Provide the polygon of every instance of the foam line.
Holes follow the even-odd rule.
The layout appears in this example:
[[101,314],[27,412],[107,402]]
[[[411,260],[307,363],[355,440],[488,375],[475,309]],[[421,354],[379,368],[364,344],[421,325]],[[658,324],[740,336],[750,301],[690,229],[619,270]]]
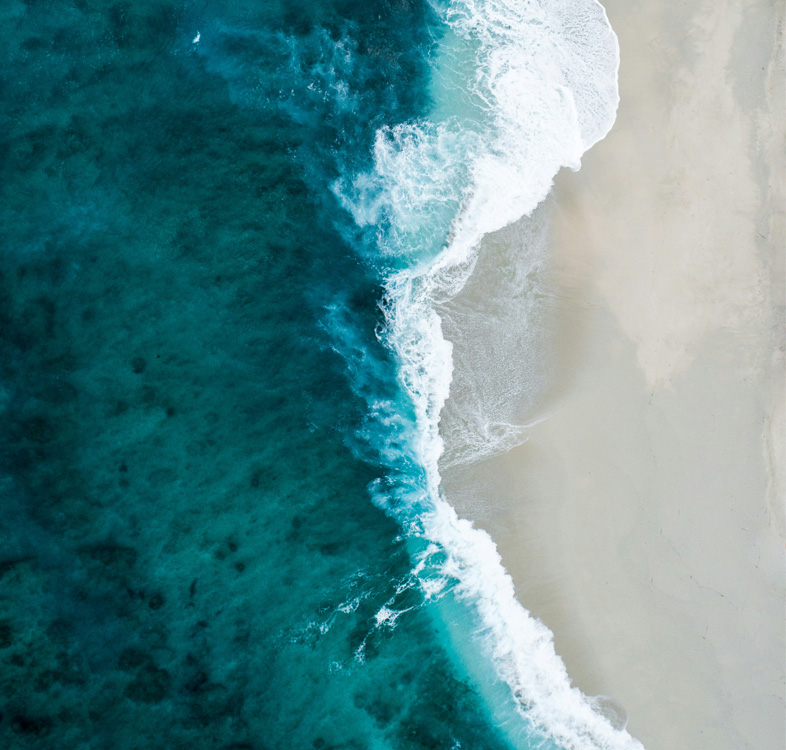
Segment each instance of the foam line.
[[434,6],[445,27],[435,56],[432,83],[434,117],[379,130],[375,143],[373,171],[337,182],[334,190],[360,227],[373,228],[378,256],[391,267],[382,304],[386,322],[381,338],[395,354],[400,385],[414,411],[413,429],[402,431],[395,402],[374,403],[379,424],[397,424],[395,439],[384,449],[391,467],[414,462],[421,471],[409,479],[377,486],[376,500],[400,521],[404,529],[441,551],[421,564],[424,586],[432,596],[440,590],[435,581],[456,581],[453,591],[480,623],[475,639],[509,689],[523,716],[555,741],[572,750],[640,750],[641,744],[599,712],[597,702],[572,688],[562,660],[555,654],[552,633],[516,600],[513,585],[489,536],[458,516],[440,493],[439,461],[445,448],[439,429],[440,413],[449,395],[453,371],[452,346],[443,334],[439,305],[459,294],[473,270],[482,238],[531,213],[550,191],[554,175],[563,165],[577,170],[582,154],[609,131],[616,115],[619,46],[601,5],[593,0],[460,0]]

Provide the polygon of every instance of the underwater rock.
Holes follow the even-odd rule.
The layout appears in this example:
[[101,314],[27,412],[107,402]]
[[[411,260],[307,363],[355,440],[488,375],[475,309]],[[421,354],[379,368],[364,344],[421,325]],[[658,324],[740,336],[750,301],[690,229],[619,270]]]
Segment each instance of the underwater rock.
[[165,600],[164,596],[160,593],[155,593],[149,598],[148,605],[151,610],[159,610],[165,604]]
[[56,438],[56,429],[52,422],[44,417],[34,417],[22,423],[22,433],[24,438],[32,442],[43,444],[51,442]]
[[123,650],[118,660],[118,668],[124,671],[130,672],[146,664],[152,663],[152,659],[149,654],[136,647],[132,646]]
[[9,623],[4,621],[0,621],[0,649],[4,649],[10,647],[14,641],[14,636],[13,631]]
[[137,551],[133,548],[121,545],[95,545],[82,548],[81,551],[94,560],[108,567],[130,567],[134,565],[137,559],[138,555]]
[[11,725],[12,731],[17,734],[27,735],[35,737],[42,737],[46,736],[50,733],[52,726],[52,720],[47,717],[35,717],[23,715],[17,715],[12,718]]
[[125,695],[135,702],[144,703],[159,703],[167,696],[171,683],[171,676],[166,670],[157,668],[151,664],[142,668],[135,679],[128,685],[125,691]]

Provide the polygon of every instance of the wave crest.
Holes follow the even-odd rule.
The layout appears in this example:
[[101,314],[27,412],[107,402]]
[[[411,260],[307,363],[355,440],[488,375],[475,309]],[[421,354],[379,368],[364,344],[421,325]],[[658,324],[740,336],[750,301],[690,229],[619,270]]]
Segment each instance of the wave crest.
[[[638,750],[641,745],[608,719],[597,703],[572,687],[549,630],[521,606],[490,536],[459,517],[441,494],[439,464],[444,451],[439,418],[451,391],[453,347],[443,332],[442,308],[463,289],[474,269],[482,239],[532,212],[549,192],[554,175],[563,165],[577,170],[583,152],[607,134],[616,116],[618,47],[602,6],[593,0],[462,0],[434,7],[442,23],[433,61],[431,118],[381,129],[375,139],[372,171],[342,178],[334,184],[334,193],[371,240],[366,249],[369,260],[385,270],[384,326],[379,335],[395,356],[403,399],[368,400],[378,425],[379,452],[392,474],[374,487],[376,501],[399,520],[410,538],[427,597],[449,597],[465,606],[476,626],[472,641],[494,667],[525,720],[566,748]],[[490,420],[477,440],[454,452],[459,463],[524,438],[521,426]]]

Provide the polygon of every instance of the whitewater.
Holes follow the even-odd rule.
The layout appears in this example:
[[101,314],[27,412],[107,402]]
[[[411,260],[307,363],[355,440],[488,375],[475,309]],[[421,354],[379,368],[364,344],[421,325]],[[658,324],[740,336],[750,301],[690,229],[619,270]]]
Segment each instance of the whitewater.
[[[464,288],[473,271],[484,238],[530,214],[548,194],[560,167],[579,168],[582,154],[610,131],[617,112],[618,43],[602,6],[594,0],[459,0],[432,4],[439,23],[431,67],[431,116],[378,130],[374,145],[372,170],[339,178],[333,190],[360,228],[374,239],[366,245],[367,261],[387,269],[381,306],[386,321],[378,336],[393,354],[404,399],[367,397],[378,440],[392,475],[375,486],[375,500],[399,521],[409,538],[415,577],[429,600],[441,602],[446,621],[456,619],[455,608],[462,609],[470,633],[463,637],[452,625],[453,645],[479,675],[477,653],[507,688],[507,698],[523,722],[514,727],[506,710],[497,710],[513,744],[530,748],[534,733],[573,750],[642,748],[640,744],[603,711],[603,700],[585,696],[572,686],[549,630],[517,601],[512,583],[489,535],[458,516],[441,492],[440,461],[446,448],[439,417],[450,395],[453,376],[453,347],[444,334],[440,310]],[[524,439],[525,427],[488,418],[479,435],[466,435],[462,446],[454,447],[465,464],[509,449]],[[395,614],[387,608],[379,617],[388,621]]]

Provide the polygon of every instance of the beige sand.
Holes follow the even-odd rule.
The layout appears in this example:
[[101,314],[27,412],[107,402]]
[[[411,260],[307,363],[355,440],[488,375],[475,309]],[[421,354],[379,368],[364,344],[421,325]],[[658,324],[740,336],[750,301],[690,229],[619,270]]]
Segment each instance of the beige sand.
[[621,43],[621,105],[614,131],[585,157],[581,172],[560,174],[555,191],[553,266],[547,290],[559,301],[551,389],[529,416],[552,415],[530,429],[530,440],[504,457],[444,474],[448,497],[494,536],[523,603],[550,627],[573,680],[585,693],[610,695],[629,711],[628,730],[650,750],[779,750],[786,747],[784,609],[784,399],[783,260],[784,254],[782,6],[765,0],[691,0],[687,2],[610,0],[604,3]]

